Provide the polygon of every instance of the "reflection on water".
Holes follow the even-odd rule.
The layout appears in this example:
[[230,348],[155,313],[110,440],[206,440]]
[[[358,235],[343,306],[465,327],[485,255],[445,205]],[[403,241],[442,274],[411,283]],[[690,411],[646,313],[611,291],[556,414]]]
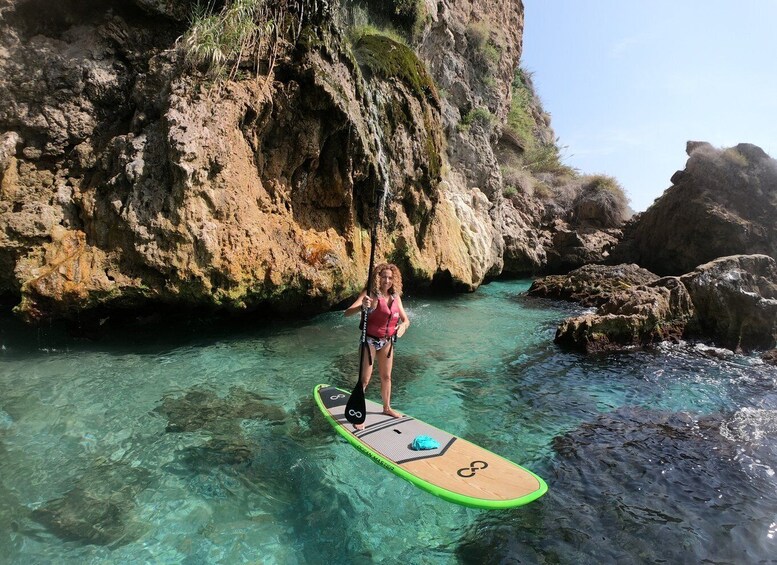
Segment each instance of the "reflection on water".
[[[318,413],[311,391],[319,382],[351,387],[359,364],[357,322],[334,312],[310,320],[235,330],[197,325],[174,331],[158,328],[112,335],[98,342],[72,340],[51,329],[31,331],[4,320],[0,356],[0,554],[2,563],[252,563],[398,562],[419,563],[666,561],[753,561],[773,559],[777,518],[777,370],[751,358],[689,345],[664,346],[653,351],[589,358],[557,349],[552,342],[557,322],[574,311],[572,306],[524,297],[525,282],[495,282],[472,294],[442,299],[406,297],[405,303],[414,326],[397,345],[393,403],[399,408],[523,464],[547,479],[551,491],[543,498],[523,508],[492,512],[462,508],[432,497],[380,468],[340,439]],[[367,396],[379,396],[376,377]]]

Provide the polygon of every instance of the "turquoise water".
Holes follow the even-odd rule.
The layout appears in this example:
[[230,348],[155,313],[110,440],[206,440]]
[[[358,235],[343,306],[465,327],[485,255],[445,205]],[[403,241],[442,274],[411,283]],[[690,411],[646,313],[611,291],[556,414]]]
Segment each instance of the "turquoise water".
[[[377,466],[338,437],[315,408],[311,389],[321,382],[352,388],[358,364],[358,322],[334,311],[303,322],[257,322],[252,329],[193,324],[175,330],[156,327],[117,333],[95,342],[67,338],[52,330],[28,331],[4,320],[0,358],[0,563],[451,563],[720,561],[743,562],[773,559],[777,550],[777,370],[751,358],[684,344],[643,352],[588,358],[558,349],[552,342],[558,321],[579,311],[573,306],[525,297],[528,281],[490,283],[473,294],[444,298],[406,296],[405,305],[414,325],[396,347],[393,406],[520,463],[545,478],[551,491],[539,501],[515,510],[487,511],[458,507],[423,492]],[[379,400],[377,374],[367,396]]]

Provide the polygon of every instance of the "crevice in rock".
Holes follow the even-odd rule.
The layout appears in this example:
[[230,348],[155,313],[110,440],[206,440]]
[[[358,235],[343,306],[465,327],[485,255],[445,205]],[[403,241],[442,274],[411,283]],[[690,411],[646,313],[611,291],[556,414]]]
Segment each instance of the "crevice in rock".
[[109,15],[115,14],[125,18],[136,20],[141,19],[145,21],[150,17],[131,2],[119,0],[61,0],[55,3],[48,0],[23,0],[18,2],[14,10],[8,12],[4,17],[10,24],[21,32],[23,41],[36,35],[42,35],[55,38],[60,38],[62,34],[74,26],[93,25],[99,24]]

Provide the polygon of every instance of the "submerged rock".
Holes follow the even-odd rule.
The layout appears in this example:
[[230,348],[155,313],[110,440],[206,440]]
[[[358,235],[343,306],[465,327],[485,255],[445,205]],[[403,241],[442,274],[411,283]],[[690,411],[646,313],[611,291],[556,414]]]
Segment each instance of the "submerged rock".
[[553,439],[554,465],[544,473],[551,488],[542,500],[524,511],[496,517],[483,516],[463,539],[458,552],[463,561],[477,561],[487,552],[492,562],[544,562],[552,555],[555,562],[577,562],[583,554],[590,563],[678,563],[768,561],[774,551],[766,533],[773,529],[775,496],[773,470],[777,463],[777,452],[773,445],[731,442],[720,430],[728,427],[729,418],[718,415],[700,417],[685,413],[675,413],[636,407],[626,407],[605,414]]
[[134,519],[135,497],[149,485],[150,473],[143,469],[103,462],[86,472],[77,482],[75,486],[62,497],[50,501],[33,511],[32,517],[63,540],[88,544],[118,546],[133,542],[145,532],[146,528]]
[[[613,540],[623,536],[620,546],[651,561],[648,556],[674,556],[676,561],[702,561],[707,558],[736,561],[738,556],[746,554],[755,559],[764,546],[752,545],[749,538],[757,531],[768,531],[770,502],[761,495],[771,481],[768,473],[746,468],[749,457],[758,454],[758,448],[741,446],[727,440],[719,431],[726,420],[720,416],[696,417],[688,414],[664,412],[641,408],[622,408],[555,439],[554,448],[559,457],[556,488],[568,491],[580,504],[590,504],[590,518],[609,531]],[[694,537],[706,539],[709,543],[687,545],[684,538],[687,527],[702,533]],[[732,503],[734,497],[747,500],[752,512],[743,517]],[[760,453],[765,463],[774,462],[774,450],[767,448]],[[683,524],[683,528],[665,527],[669,524]],[[662,547],[651,547],[659,538]]]
[[[26,541],[25,537],[38,537],[36,530],[41,529],[38,525],[31,522],[30,517],[31,512],[28,506],[19,500],[17,489],[8,487],[0,480],[0,500],[2,500],[3,510],[0,514],[0,548],[2,548],[7,560],[11,559],[8,555],[18,555],[20,548]],[[0,440],[0,459],[5,460],[8,455]]]
[[154,409],[154,412],[164,416],[168,421],[166,431],[171,433],[196,431],[202,429],[222,429],[226,425],[238,426],[236,421],[244,419],[264,419],[276,424],[282,423],[286,418],[286,413],[278,406],[269,402],[265,398],[240,388],[233,387],[225,398],[220,397],[213,391],[192,390],[179,397],[164,397],[161,405]]

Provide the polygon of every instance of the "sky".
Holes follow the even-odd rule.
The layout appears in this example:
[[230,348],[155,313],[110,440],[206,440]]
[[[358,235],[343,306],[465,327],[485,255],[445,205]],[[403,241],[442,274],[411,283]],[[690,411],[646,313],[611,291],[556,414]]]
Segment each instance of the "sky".
[[605,174],[615,177],[624,188],[634,211],[643,211],[671,185],[671,175],[685,167],[687,140],[706,141],[717,147],[730,147],[742,142],[753,143],[777,159],[777,0],[523,0],[525,10],[522,67],[532,74],[533,81],[562,149],[562,161],[586,174]]

